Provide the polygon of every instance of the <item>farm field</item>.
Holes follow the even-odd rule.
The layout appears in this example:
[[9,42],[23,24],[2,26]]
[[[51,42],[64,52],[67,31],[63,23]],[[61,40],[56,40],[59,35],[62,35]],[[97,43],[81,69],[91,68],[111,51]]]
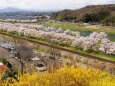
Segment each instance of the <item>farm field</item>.
[[96,32],[104,32],[108,34],[108,38],[112,41],[115,41],[115,37],[114,39],[115,35],[115,27],[113,26],[105,26],[91,25],[80,25],[73,23],[75,24],[69,23],[60,23],[52,22],[54,23],[49,22],[45,22],[46,27],[47,26],[51,26],[57,28],[61,28],[67,30],[77,31],[81,32],[81,35],[86,36],[87,36],[91,33],[95,31]]
[[55,27],[60,28],[60,27],[64,29],[69,29],[75,31],[89,31],[94,32],[92,31],[101,32],[105,32],[109,34],[109,33],[113,34],[111,33],[115,33],[115,27],[113,26],[105,26],[91,25],[85,25],[81,24],[83,25],[72,23],[60,23],[62,22],[58,23],[54,22],[53,23],[51,22],[47,22],[45,23],[47,26],[51,26]]

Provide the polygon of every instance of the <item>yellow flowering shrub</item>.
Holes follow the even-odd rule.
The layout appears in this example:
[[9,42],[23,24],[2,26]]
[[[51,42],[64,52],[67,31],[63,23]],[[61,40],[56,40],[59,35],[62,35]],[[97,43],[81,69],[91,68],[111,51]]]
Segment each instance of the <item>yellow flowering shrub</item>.
[[90,86],[115,86],[115,77],[112,77],[109,76],[105,77],[105,78],[93,81],[90,83]]
[[[52,73],[47,72],[43,74],[38,72],[34,73],[31,75],[27,73],[22,76],[19,76],[19,81],[17,81],[13,79],[9,79],[5,81],[1,81],[0,84],[0,86],[90,86],[88,85],[93,86],[99,86],[97,85],[93,85],[93,83],[92,85],[93,81],[97,84],[98,82],[101,83],[101,80],[108,80],[109,75],[107,73],[99,71],[100,70],[94,70],[90,68],[88,69],[86,69],[78,67],[76,68],[72,66],[73,67],[68,68],[70,67],[65,67],[57,70],[54,72],[50,72]],[[103,85],[98,85],[101,86],[105,86],[105,85],[101,84]],[[110,86],[111,85],[107,85],[106,86]],[[112,80],[115,81],[115,79]]]

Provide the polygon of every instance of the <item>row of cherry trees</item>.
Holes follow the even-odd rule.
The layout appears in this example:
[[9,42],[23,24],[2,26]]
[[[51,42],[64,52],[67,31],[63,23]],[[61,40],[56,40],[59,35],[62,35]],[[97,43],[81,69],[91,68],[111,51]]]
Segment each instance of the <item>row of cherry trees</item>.
[[76,31],[66,30],[60,29],[62,28],[56,29],[58,28],[48,27],[48,28],[44,26],[40,25],[32,24],[19,24],[3,23],[1,21],[0,26],[0,30],[3,30],[9,32],[18,32],[20,35],[29,36],[27,35],[38,38],[43,39],[49,40],[58,44],[62,44],[67,45],[74,47],[76,47],[78,49],[82,49],[86,51],[92,50],[97,52],[101,51],[101,52],[113,55],[115,55],[115,42],[111,42],[107,37],[107,34],[103,32],[98,33],[96,32],[91,33],[90,35],[86,37],[80,36],[80,32]]

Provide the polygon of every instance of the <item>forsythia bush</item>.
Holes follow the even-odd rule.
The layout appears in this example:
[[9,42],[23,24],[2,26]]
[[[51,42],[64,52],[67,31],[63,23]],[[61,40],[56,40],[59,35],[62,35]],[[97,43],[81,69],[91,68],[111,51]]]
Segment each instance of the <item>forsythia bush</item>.
[[90,86],[115,86],[115,78],[111,77],[107,76],[109,77],[105,77],[105,78],[93,81],[90,83]]
[[110,77],[107,73],[99,71],[100,70],[94,70],[90,68],[88,69],[87,70],[79,67],[76,68],[72,66],[73,67],[67,68],[69,67],[65,67],[61,69],[59,69],[54,72],[48,73],[50,72],[48,72],[44,74],[39,73],[39,72],[31,74],[33,75],[27,74],[29,73],[22,75],[24,76],[19,76],[19,81],[17,81],[13,79],[9,78],[9,79],[5,81],[1,81],[0,84],[0,86],[115,86],[111,84],[114,84],[115,80],[115,77],[114,79]]

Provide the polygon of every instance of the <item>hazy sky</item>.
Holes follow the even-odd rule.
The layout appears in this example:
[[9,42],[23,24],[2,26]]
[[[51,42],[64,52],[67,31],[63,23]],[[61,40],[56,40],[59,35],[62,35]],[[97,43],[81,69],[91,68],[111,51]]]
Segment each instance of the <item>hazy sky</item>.
[[115,4],[115,0],[0,0],[0,8],[14,7],[22,9],[28,9],[33,10],[31,9],[38,10],[36,9],[43,10],[47,10],[62,9],[74,9],[82,7],[87,5],[91,5],[104,4]]

